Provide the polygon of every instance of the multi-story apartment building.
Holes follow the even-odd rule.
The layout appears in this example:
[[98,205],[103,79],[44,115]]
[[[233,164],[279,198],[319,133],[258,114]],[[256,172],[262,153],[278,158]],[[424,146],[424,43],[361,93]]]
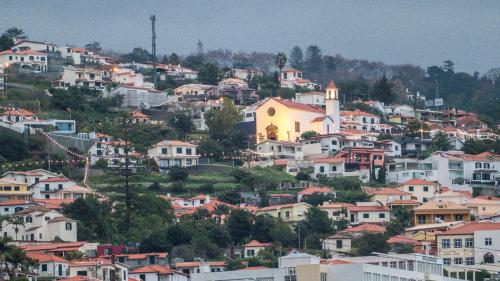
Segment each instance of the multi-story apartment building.
[[5,50],[5,51],[0,52],[0,65],[4,67],[19,66],[19,68],[27,71],[36,72],[47,72],[48,68],[48,57],[46,53],[35,51],[28,50],[24,51]]
[[349,220],[351,224],[372,223],[384,223],[390,221],[390,210],[387,206],[383,206],[378,203],[374,202],[356,202],[354,206],[348,206],[347,208]]
[[470,211],[467,207],[451,202],[437,202],[429,201],[414,209],[414,225],[432,224],[446,222],[463,221],[467,222],[471,220],[470,215]]
[[31,196],[26,183],[18,181],[14,179],[6,177],[2,177],[4,178],[0,178],[0,202],[14,199],[23,200],[29,200]]
[[436,181],[443,185],[455,190],[469,190],[474,187],[488,187],[493,188],[498,185],[496,178],[499,174],[498,168],[500,165],[500,156],[489,152],[482,153],[477,155],[472,155],[455,152],[436,152],[424,160],[410,159],[396,159],[391,163],[388,164],[388,182],[402,183],[411,179],[425,179],[431,181]]
[[15,213],[10,217],[18,223],[13,223],[10,221],[4,221],[2,224],[2,228],[3,236],[8,236],[15,240],[26,241],[54,241],[58,239],[69,242],[77,242],[77,222],[53,210],[40,206],[34,206]]
[[433,182],[420,179],[411,179],[398,186],[397,189],[404,192],[410,193],[413,198],[420,202],[424,203],[428,201],[433,198],[435,194],[439,193],[440,189],[440,184]]
[[437,255],[443,259],[445,265],[458,265],[458,266],[479,264],[498,263],[500,260],[498,257],[498,247],[500,244],[500,223],[482,222],[472,222],[452,227],[445,231],[436,233],[437,247]]
[[159,167],[162,173],[167,173],[170,166],[174,166],[187,167],[194,166],[198,164],[199,155],[196,154],[197,145],[189,143],[176,140],[166,140],[158,143],[149,148],[148,155],[151,159],[152,157]]
[[104,80],[104,72],[105,71],[91,68],[83,68],[71,66],[65,66],[61,78],[58,80],[53,81],[53,88],[62,88],[66,89],[72,86],[81,87],[87,87],[99,90],[103,90],[111,81]]
[[257,215],[269,215],[273,217],[282,219],[285,222],[293,224],[305,219],[305,214],[312,206],[304,202],[299,203],[295,203],[271,206],[260,208],[256,212]]

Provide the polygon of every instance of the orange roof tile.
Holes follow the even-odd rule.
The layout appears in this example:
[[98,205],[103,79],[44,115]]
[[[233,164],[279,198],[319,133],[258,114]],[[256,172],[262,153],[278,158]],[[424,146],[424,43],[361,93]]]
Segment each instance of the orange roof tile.
[[469,209],[465,206],[449,201],[441,202],[430,201],[425,203],[414,209],[414,211],[418,211],[435,210],[456,210],[469,211]]
[[36,114],[28,110],[20,108],[21,109],[13,110],[8,110],[4,112],[3,113],[2,115],[22,116],[31,117],[36,116]]
[[250,242],[242,246],[245,247],[268,247],[272,245],[272,243],[266,243],[260,242],[256,240],[251,240]]
[[337,157],[333,158],[318,158],[313,160],[314,163],[321,163],[336,164],[340,164],[345,162],[345,159],[340,157]]
[[46,262],[50,262],[69,263],[65,259],[57,256],[48,254],[40,253],[28,252],[27,255],[29,258],[42,263]]
[[332,193],[334,192],[333,189],[332,189],[328,187],[308,187],[298,192],[297,194],[304,195],[311,195],[315,193]]
[[22,205],[30,205],[35,203],[33,203],[25,200],[15,199],[10,199],[12,200],[8,200],[0,202],[0,206],[5,206]]
[[370,212],[385,211],[389,211],[389,208],[385,206],[375,205],[373,206],[350,206],[346,208],[351,212]]
[[340,114],[342,116],[364,116],[373,117],[377,117],[379,116],[370,113],[364,112],[358,109],[357,109],[353,111],[341,111]]
[[49,178],[42,180],[39,181],[41,182],[67,182],[72,181],[67,178],[63,177],[49,177]]
[[420,179],[411,179],[403,183],[403,185],[440,185],[437,183]]
[[318,106],[311,105],[299,103],[294,102],[289,100],[285,100],[280,98],[271,98],[274,100],[278,102],[287,107],[297,109],[299,110],[313,112],[318,113],[325,114],[325,110]]
[[345,229],[344,232],[352,233],[353,232],[367,232],[378,233],[382,233],[386,231],[386,228],[383,226],[376,224],[365,223],[365,224],[358,225],[358,226]]
[[397,235],[388,239],[387,242],[389,244],[408,244],[413,245],[420,244],[420,242],[411,238],[401,235]]
[[470,222],[458,227],[450,229],[446,231],[435,234],[438,235],[461,235],[472,234],[476,231],[498,230],[500,230],[500,223],[484,222]]
[[198,267],[202,264],[201,263],[200,261],[193,261],[189,262],[177,262],[175,265],[176,268],[183,268],[194,267]]
[[327,89],[337,89],[337,88],[333,80],[330,80],[329,85],[328,83]]
[[411,195],[411,193],[406,192],[399,190],[395,188],[368,188],[364,191],[369,195]]
[[149,266],[145,266],[138,268],[135,269],[129,272],[132,274],[143,273],[157,273],[162,275],[167,274],[173,274],[177,272],[167,266],[157,265],[147,265]]

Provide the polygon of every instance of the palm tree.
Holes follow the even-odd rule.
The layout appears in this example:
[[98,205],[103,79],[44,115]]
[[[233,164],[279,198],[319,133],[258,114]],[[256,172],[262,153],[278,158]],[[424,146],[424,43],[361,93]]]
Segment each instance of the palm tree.
[[279,52],[276,56],[275,61],[276,65],[279,69],[279,78],[281,81],[282,70],[286,64],[287,60],[287,58],[285,54],[281,52]]
[[29,262],[29,258],[27,257],[25,252],[19,248],[15,247],[6,255],[6,261],[12,265],[12,267],[10,273],[10,277],[12,280],[17,278],[18,275],[17,270],[19,266],[23,267],[24,266]]
[[4,267],[8,272],[9,270],[8,265],[6,261],[8,256],[14,247],[8,244],[13,241],[12,240],[10,237],[2,237],[4,238],[0,239],[0,277],[3,272]]

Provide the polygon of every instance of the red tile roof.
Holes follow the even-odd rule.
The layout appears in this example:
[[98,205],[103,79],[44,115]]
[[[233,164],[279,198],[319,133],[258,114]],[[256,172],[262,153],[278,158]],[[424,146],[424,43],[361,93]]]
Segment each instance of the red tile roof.
[[27,252],[45,251],[61,249],[61,248],[76,247],[81,247],[87,242],[81,241],[83,242],[75,242],[55,243],[35,244],[33,244],[21,245],[20,248]]
[[402,196],[407,195],[411,195],[411,193],[406,192],[399,190],[395,188],[368,188],[364,191],[369,195],[400,195]]
[[337,89],[337,88],[333,80],[330,80],[329,85],[328,83],[327,89]]
[[42,263],[46,262],[50,262],[69,263],[65,259],[57,256],[48,254],[40,253],[28,252],[27,255],[29,258]]
[[334,192],[333,189],[332,189],[328,187],[308,187],[298,192],[297,194],[304,195],[312,195],[315,193],[330,193]]
[[345,162],[345,159],[340,157],[335,157],[337,158],[318,158],[313,160],[314,163],[323,163],[336,164],[340,164]]
[[305,204],[309,206],[310,206],[309,204],[305,203],[291,203],[287,204],[277,205],[269,206],[261,208],[258,209],[258,212],[263,211],[267,211],[279,209],[284,208],[291,208],[297,205],[301,204]]
[[15,199],[10,199],[12,200],[8,200],[0,202],[0,206],[6,206],[23,205],[30,205],[35,203],[33,203],[25,200]]
[[65,205],[73,203],[75,200],[76,199],[67,198],[65,199],[34,199],[33,201],[36,203],[38,203],[49,209],[53,209],[52,210],[56,209],[60,209]]
[[268,247],[272,245],[272,243],[266,243],[260,242],[256,240],[253,240],[248,243],[242,246],[245,247]]
[[482,222],[470,222],[458,227],[447,230],[448,231],[441,232],[435,235],[461,235],[472,234],[476,231],[498,230],[500,230],[500,223]]
[[297,109],[299,110],[313,112],[318,113],[325,114],[325,110],[318,106],[305,104],[293,102],[293,101],[281,99],[279,98],[271,98],[274,100],[278,102],[287,107]]
[[201,262],[197,261],[193,261],[189,262],[177,262],[175,265],[176,268],[180,268],[195,267],[199,267],[201,264]]
[[36,114],[28,110],[20,108],[21,109],[11,110],[4,111],[2,115],[6,115],[21,116],[31,117],[36,116]]
[[39,181],[41,182],[67,182],[72,181],[67,178],[63,177],[49,177],[49,178],[42,180]]
[[389,244],[406,244],[413,245],[420,244],[420,242],[411,238],[401,235],[397,235],[388,239],[387,242]]
[[342,116],[362,116],[373,117],[377,117],[379,116],[370,113],[364,112],[358,109],[357,109],[353,111],[341,111],[340,114]]
[[500,200],[500,198],[498,197],[490,196],[480,195],[482,196],[473,197],[476,198],[486,200],[491,200],[496,201]]
[[389,208],[385,206],[375,205],[373,206],[350,206],[346,208],[351,212],[368,212],[385,211],[389,211]]
[[129,272],[132,274],[143,273],[157,273],[162,275],[167,274],[172,274],[176,273],[176,271],[167,266],[157,265],[147,265],[149,266],[145,266],[138,268],[135,269]]
[[411,179],[403,183],[403,185],[440,185],[437,183],[420,179]]
[[345,229],[344,232],[352,233],[353,232],[365,232],[380,233],[384,233],[386,230],[387,229],[383,226],[376,224],[365,223],[365,224],[358,225],[358,226]]

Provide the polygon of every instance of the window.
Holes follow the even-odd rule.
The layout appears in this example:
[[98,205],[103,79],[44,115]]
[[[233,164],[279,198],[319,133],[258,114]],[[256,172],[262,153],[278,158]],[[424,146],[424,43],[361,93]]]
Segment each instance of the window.
[[285,214],[286,218],[289,218],[290,216],[290,212],[288,211],[287,210]]
[[409,186],[409,190],[410,192],[414,191],[414,187],[413,186]]
[[141,281],[145,281],[146,277],[145,279],[145,274],[140,274],[140,279]]
[[443,239],[442,242],[442,248],[450,248],[450,239]]
[[178,154],[182,154],[182,149],[183,148],[179,147],[177,148],[176,149],[176,153]]
[[192,149],[190,148],[186,148],[186,154],[188,155],[192,155]]
[[455,220],[458,221],[462,221],[463,220],[463,216],[461,215],[455,215]]
[[485,238],[485,243],[484,241],[485,246],[491,246],[492,244],[492,238]]
[[489,169],[490,168],[490,164],[488,163],[484,163],[484,165],[483,165],[485,169]]
[[428,186],[424,186],[423,189],[424,192],[428,192],[429,189]]
[[48,191],[50,186],[49,184],[45,184],[45,191]]
[[18,186],[14,186],[14,191],[20,191],[20,187]]
[[332,140],[331,144],[332,142],[332,145],[337,145],[337,140]]
[[42,264],[41,267],[42,272],[46,272],[47,270],[47,264]]
[[52,219],[48,216],[47,216],[43,219],[46,221],[50,221]]
[[72,230],[72,223],[70,222],[66,222],[65,227],[66,230],[68,231]]
[[363,216],[363,218],[368,219],[369,217],[369,213],[364,213]]
[[11,56],[9,56],[9,60],[12,61],[13,59],[13,57]]
[[450,265],[451,263],[451,259],[449,258],[444,258],[443,260],[443,264],[446,265]]
[[482,163],[478,162],[476,162],[475,165],[476,168],[482,168]]
[[426,219],[425,215],[419,215],[418,218],[418,223],[420,224],[424,224],[426,223]]
[[49,194],[45,194],[45,199],[50,199],[50,195]]
[[462,239],[454,239],[454,248],[462,248]]
[[320,173],[324,173],[325,169],[324,166],[320,166],[319,169]]
[[41,62],[42,61],[45,61],[45,57],[40,57]]
[[320,281],[327,281],[327,273],[321,272],[320,275]]
[[192,159],[186,159],[186,165],[190,165],[188,166],[192,165]]
[[27,216],[26,219],[26,223],[32,223],[32,217],[31,216]]
[[463,259],[461,258],[455,258],[454,260],[454,264],[457,265],[461,265],[463,263]]
[[29,56],[29,60],[34,60],[34,56]]
[[467,257],[466,260],[466,265],[473,265],[475,264],[474,257]]
[[295,132],[300,132],[300,123],[296,121],[295,122]]
[[385,213],[379,213],[379,218],[385,218]]
[[331,171],[337,171],[337,167],[335,166],[331,166]]
[[161,154],[165,154],[163,155],[168,154],[168,149],[166,148],[162,148],[161,150]]
[[473,238],[466,238],[465,241],[465,246],[466,248],[470,248],[474,247],[474,242]]
[[343,245],[343,241],[341,240],[336,240],[336,248],[338,249],[342,249]]
[[61,190],[63,189],[63,184],[58,184],[58,189]]
[[362,121],[364,122],[362,123],[367,123],[367,121],[366,117],[363,117]]
[[374,118],[371,118],[370,122],[371,124],[375,124],[375,122]]
[[87,276],[87,271],[77,271],[77,275],[80,276]]

